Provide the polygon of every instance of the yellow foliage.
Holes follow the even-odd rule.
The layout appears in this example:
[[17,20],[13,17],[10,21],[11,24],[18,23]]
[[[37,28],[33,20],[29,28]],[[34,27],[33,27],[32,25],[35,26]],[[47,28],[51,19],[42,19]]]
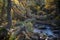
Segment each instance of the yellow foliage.
[[25,0],[21,2],[24,7],[26,6],[26,0]]
[[20,1],[19,5],[22,7],[24,7],[22,3]]
[[48,9],[52,6],[50,5],[45,5],[45,8]]
[[12,24],[13,22],[15,25],[16,21],[17,20],[12,20]]
[[40,10],[40,6],[38,6],[35,8],[39,11]]
[[55,9],[57,7],[54,5],[47,5],[49,4],[45,5],[45,8],[48,9]]
[[11,11],[11,16],[14,17],[14,12],[12,8]]
[[16,20],[12,20],[12,25],[15,25],[16,24]]
[[11,9],[12,15],[13,13],[13,9]]
[[19,5],[19,1],[17,0],[13,0],[15,4]]
[[0,7],[4,6],[3,5],[3,0],[0,0]]
[[46,5],[52,3],[50,2],[54,2],[54,0],[45,0],[45,3]]

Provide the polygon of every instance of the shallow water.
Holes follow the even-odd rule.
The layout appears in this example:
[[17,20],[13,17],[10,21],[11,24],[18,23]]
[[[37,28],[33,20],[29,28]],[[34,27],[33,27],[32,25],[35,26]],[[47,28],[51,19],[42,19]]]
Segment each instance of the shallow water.
[[[45,24],[45,29],[42,29],[34,28],[33,32],[36,33],[41,33],[41,32],[47,35],[48,36],[54,36],[54,34],[50,28],[50,26],[46,25]],[[38,27],[38,26],[37,25],[37,27]]]

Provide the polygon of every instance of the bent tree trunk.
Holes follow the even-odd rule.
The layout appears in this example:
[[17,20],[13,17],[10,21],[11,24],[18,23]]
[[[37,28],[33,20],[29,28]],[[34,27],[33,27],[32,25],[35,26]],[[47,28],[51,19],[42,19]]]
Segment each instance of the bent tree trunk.
[[7,8],[7,17],[8,23],[7,27],[9,30],[12,25],[12,21],[11,12],[11,0],[7,0],[8,3]]

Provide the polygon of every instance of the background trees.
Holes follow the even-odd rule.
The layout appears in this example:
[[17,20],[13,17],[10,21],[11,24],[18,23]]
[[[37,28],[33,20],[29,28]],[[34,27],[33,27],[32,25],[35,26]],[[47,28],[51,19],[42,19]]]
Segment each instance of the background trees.
[[[11,28],[11,31],[13,29],[13,30],[17,29],[17,26],[16,25],[18,25],[19,28],[21,27],[24,25],[20,26],[21,24],[24,24],[24,21],[26,24],[25,24],[25,26],[27,26],[28,29],[31,31],[33,30],[30,30],[33,27],[32,25],[33,25],[33,23],[38,22],[43,24],[49,24],[49,25],[55,26],[53,28],[55,28],[56,26],[60,26],[60,25],[59,25],[60,23],[59,24],[60,16],[59,16],[60,14],[59,14],[60,12],[59,12],[59,8],[57,4],[58,4],[57,1],[54,1],[54,0],[0,0],[0,26],[6,27],[5,28],[10,29]],[[25,22],[26,20],[31,19],[31,20],[29,20],[28,22]],[[32,22],[29,22],[30,21],[32,20]],[[22,23],[20,24],[20,22]],[[30,26],[28,27],[28,26]],[[14,32],[16,32],[14,31]],[[12,34],[13,32],[11,34]],[[55,3],[56,3],[56,4]],[[32,19],[33,19],[33,20]],[[10,31],[10,30],[9,30]]]

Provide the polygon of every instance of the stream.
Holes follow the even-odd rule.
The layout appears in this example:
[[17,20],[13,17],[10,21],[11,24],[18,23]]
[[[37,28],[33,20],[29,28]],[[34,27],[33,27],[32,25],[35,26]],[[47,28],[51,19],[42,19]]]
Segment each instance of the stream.
[[33,33],[34,32],[35,33],[37,33],[42,34],[40,33],[45,34],[48,36],[55,37],[55,36],[49,25],[39,24],[35,24],[34,27]]

